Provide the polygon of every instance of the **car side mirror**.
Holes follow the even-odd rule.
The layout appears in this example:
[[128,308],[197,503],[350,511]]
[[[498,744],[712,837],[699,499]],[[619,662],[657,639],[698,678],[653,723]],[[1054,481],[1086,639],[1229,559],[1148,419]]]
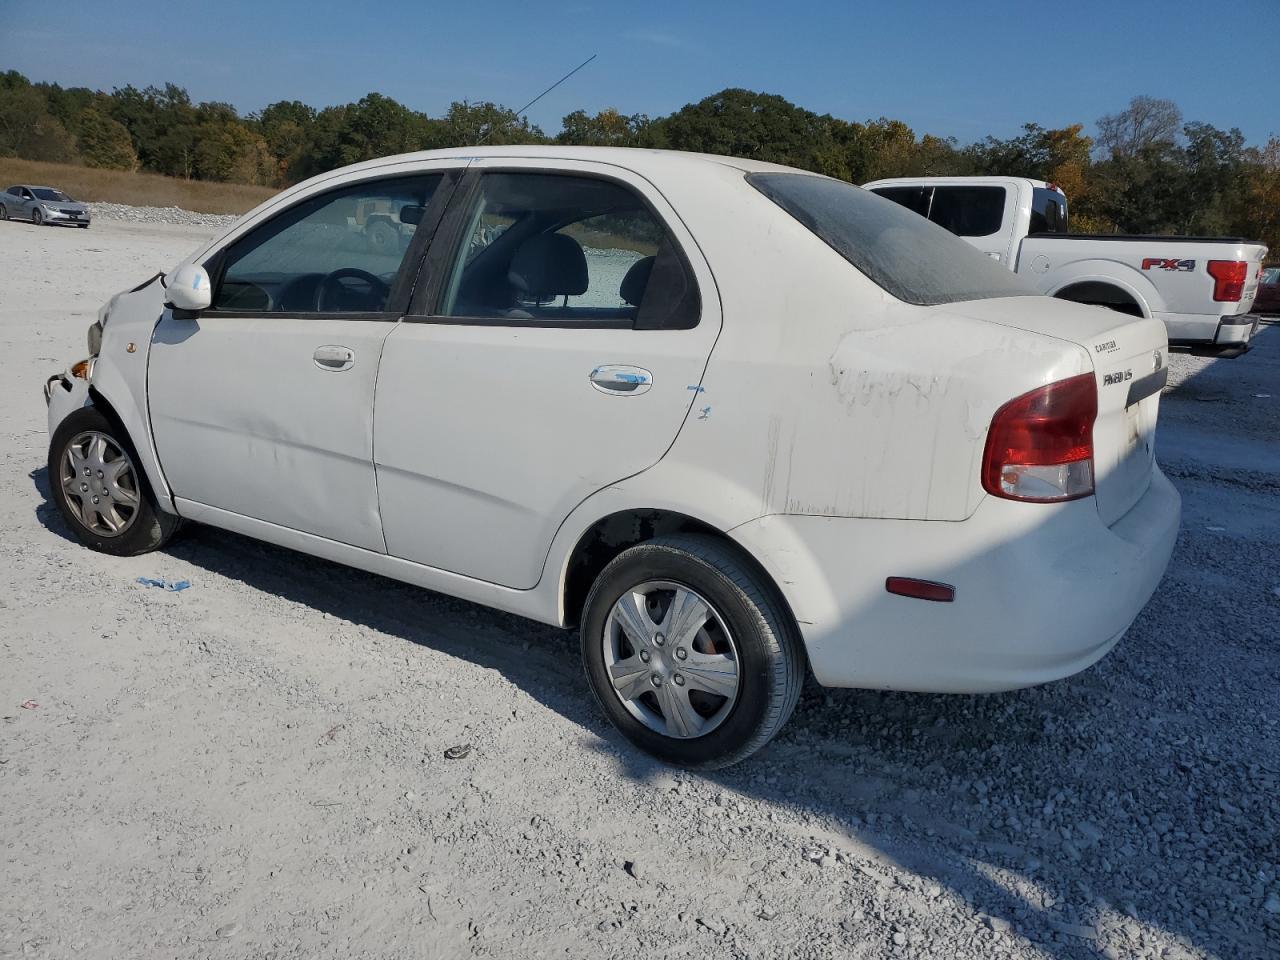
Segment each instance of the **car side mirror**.
[[193,314],[209,308],[211,304],[212,288],[210,278],[205,268],[197,264],[186,264],[166,280],[167,305],[177,311]]
[[425,214],[426,207],[419,205],[404,205],[399,212],[399,218],[400,222],[405,224],[416,225],[420,224]]

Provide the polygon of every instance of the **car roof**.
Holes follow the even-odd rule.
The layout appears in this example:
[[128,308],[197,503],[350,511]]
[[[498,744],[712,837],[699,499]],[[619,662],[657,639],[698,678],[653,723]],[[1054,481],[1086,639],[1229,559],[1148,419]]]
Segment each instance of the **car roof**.
[[682,151],[619,147],[587,147],[548,145],[507,145],[462,147],[425,151],[378,158],[345,168],[352,172],[364,169],[374,169],[385,164],[446,159],[471,160],[512,158],[517,159],[573,160],[610,163],[641,174],[673,171],[679,168],[729,167],[748,172],[790,172],[808,174],[812,172],[752,159]]

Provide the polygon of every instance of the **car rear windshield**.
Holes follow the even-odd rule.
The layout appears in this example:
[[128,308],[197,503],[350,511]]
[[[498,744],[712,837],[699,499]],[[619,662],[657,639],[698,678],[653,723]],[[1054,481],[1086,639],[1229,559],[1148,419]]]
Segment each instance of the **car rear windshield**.
[[56,190],[45,188],[37,188],[32,191],[36,197],[41,200],[56,202],[71,202],[70,198],[64,194]]
[[1037,292],[994,260],[946,230],[901,206],[842,180],[801,173],[758,173],[748,175],[748,182],[810,230],[874,282],[900,300],[925,306],[1002,297],[1035,297]]
[[898,204],[843,181],[808,174],[758,173],[746,177],[750,184],[786,211],[887,292],[901,300],[921,306],[981,299],[1035,295],[1034,291],[1012,273],[953,234]]

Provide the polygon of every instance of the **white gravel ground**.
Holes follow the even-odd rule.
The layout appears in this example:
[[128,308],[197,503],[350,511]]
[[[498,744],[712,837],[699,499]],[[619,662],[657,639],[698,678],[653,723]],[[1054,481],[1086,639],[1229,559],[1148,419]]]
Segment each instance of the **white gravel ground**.
[[[0,465],[0,527],[0,957],[172,958],[559,957],[1263,958],[1280,956],[1280,630],[1280,451],[1280,328],[1265,327],[1253,353],[1232,362],[1175,356],[1159,434],[1160,458],[1184,495],[1185,523],[1168,577],[1117,651],[1085,674],[1044,688],[978,698],[810,689],[783,735],[753,761],[709,777],[660,768],[621,743],[592,704],[571,635],[207,528],[190,528],[163,553],[119,561],[77,547],[47,498],[44,377],[83,354],[84,330],[106,296],[173,264],[212,229],[125,217],[78,231],[0,223]],[[191,580],[191,589],[172,594],[138,585],[139,575]],[[446,760],[446,749],[466,742],[469,755]]]

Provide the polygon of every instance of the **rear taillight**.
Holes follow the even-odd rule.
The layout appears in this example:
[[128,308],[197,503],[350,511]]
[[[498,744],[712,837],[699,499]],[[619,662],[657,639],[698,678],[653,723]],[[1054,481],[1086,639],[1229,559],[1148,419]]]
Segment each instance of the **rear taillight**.
[[983,489],[995,496],[1019,501],[1050,502],[1076,499],[1094,493],[1092,432],[1097,413],[1097,388],[1094,374],[1083,374],[1035,389],[1005,404],[995,413],[988,433],[982,468]]
[[1247,261],[1210,260],[1207,265],[1208,272],[1215,281],[1213,300],[1221,302],[1237,302],[1242,299],[1249,266]]

